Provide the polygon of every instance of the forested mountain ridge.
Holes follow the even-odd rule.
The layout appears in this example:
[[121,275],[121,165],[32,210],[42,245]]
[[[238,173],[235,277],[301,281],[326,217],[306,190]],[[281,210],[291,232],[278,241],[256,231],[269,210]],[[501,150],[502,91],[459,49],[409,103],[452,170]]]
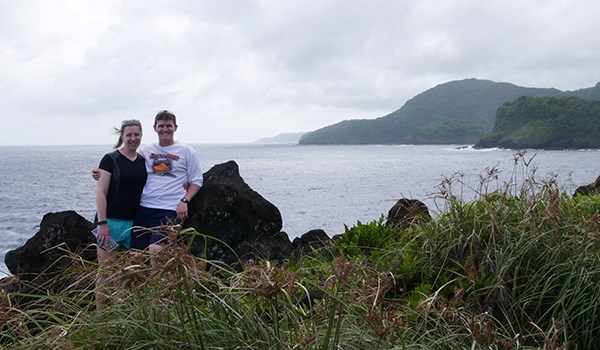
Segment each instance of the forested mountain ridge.
[[574,96],[585,98],[600,98],[600,83],[594,87],[570,91],[563,91],[552,88],[534,88],[522,87],[509,83],[501,83],[473,78],[444,83],[425,91],[409,100],[399,109],[385,116],[375,119],[346,120],[305,134],[300,140],[298,144],[442,144],[475,143],[493,128],[496,110],[504,103],[513,101],[522,96],[546,96],[551,97]]
[[496,120],[493,130],[487,135],[475,144],[475,148],[484,148],[495,147],[519,149],[531,148],[540,149],[567,149],[600,148],[600,100],[582,99],[574,96],[557,98],[553,97],[539,97],[523,96],[512,102],[503,104],[496,113]]

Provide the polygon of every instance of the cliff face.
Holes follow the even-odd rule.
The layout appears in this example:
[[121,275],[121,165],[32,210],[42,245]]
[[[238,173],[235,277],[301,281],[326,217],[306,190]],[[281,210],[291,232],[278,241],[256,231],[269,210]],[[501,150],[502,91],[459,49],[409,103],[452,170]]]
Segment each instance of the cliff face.
[[596,87],[564,92],[553,88],[527,88],[508,83],[500,83],[487,80],[468,79],[441,84],[418,95],[408,101],[398,110],[380,118],[369,120],[347,120],[307,133],[300,140],[298,144],[439,144],[474,143],[493,128],[497,109],[504,103],[513,101],[522,96],[546,96],[551,97],[574,96],[585,98],[600,98],[600,82]]
[[522,97],[510,103],[506,103],[498,110],[493,130],[476,144],[474,148],[487,148],[494,147],[520,149],[526,148],[545,149],[567,149],[600,148],[600,100],[586,100],[575,97],[552,98],[546,97]]

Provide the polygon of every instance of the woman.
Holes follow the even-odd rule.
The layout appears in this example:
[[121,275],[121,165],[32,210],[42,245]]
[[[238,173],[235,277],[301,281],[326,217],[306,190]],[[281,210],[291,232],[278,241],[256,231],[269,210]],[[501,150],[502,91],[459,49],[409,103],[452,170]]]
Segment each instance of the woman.
[[[97,227],[96,235],[98,243],[97,254],[100,267],[97,278],[97,287],[102,287],[108,278],[107,267],[114,258],[115,252],[129,249],[131,238],[130,233],[134,217],[139,205],[141,194],[147,178],[147,173],[145,165],[145,159],[136,151],[140,145],[142,136],[142,126],[138,120],[126,120],[121,123],[121,128],[114,130],[120,135],[115,147],[115,151],[106,154],[100,162],[99,171],[101,175],[96,187]],[[103,306],[104,296],[99,289],[96,297],[98,309]],[[112,239],[117,245],[112,247],[108,242]]]

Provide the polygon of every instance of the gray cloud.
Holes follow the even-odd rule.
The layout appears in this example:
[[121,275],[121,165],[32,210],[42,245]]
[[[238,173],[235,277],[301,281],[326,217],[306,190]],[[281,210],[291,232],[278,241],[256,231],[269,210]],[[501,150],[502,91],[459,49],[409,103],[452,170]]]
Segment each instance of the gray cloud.
[[[122,0],[46,2],[24,1],[0,3],[0,102],[6,115],[14,116],[28,126],[28,135],[8,135],[0,144],[67,143],[111,143],[113,135],[106,131],[122,119],[137,115],[147,125],[157,110],[166,108],[175,111],[181,118],[180,138],[188,142],[246,142],[284,132],[312,130],[344,119],[380,117],[401,107],[406,100],[427,89],[446,81],[474,77],[537,87],[554,87],[565,90],[594,86],[600,79],[600,40],[596,34],[599,30],[600,4],[592,0],[558,1],[485,2],[457,1],[442,3],[435,1],[289,1],[268,2],[256,1],[126,1]],[[72,128],[79,129],[94,126],[84,137],[60,131]]]

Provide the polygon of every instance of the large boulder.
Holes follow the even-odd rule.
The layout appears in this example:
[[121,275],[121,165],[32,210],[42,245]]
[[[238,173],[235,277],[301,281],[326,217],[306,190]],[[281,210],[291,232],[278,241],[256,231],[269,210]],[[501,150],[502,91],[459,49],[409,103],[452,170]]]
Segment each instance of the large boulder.
[[92,223],[73,211],[63,211],[65,212],[49,213],[42,218],[39,231],[22,246],[7,253],[5,257],[5,265],[14,276],[5,278],[0,281],[0,288],[11,295],[10,300],[15,305],[38,308],[47,303],[48,299],[39,300],[29,295],[44,294],[51,295],[61,293],[69,286],[77,285],[86,288],[93,284],[93,280],[85,278],[81,279],[77,274],[63,273],[76,263],[80,264],[86,261],[94,261],[98,258],[94,247],[95,239],[90,231],[93,227]]
[[590,196],[600,194],[600,175],[593,183],[586,185],[578,187],[575,191],[573,195],[574,198],[578,195],[583,195]]
[[94,225],[74,211],[63,211],[44,215],[41,222],[39,231],[22,246],[7,253],[5,257],[5,263],[8,269],[13,275],[17,275],[23,280],[33,279],[41,273],[50,274],[62,271],[73,262],[68,256],[72,253],[76,254],[88,261],[96,261],[96,250],[89,247],[96,241],[91,233]]
[[192,254],[205,257],[210,260],[219,260],[229,264],[236,264],[240,255],[253,256],[258,258],[277,259],[292,252],[292,246],[286,233],[280,233],[282,226],[282,218],[278,208],[249,187],[240,175],[237,163],[233,161],[216,165],[203,175],[204,183],[199,192],[189,204],[189,217],[184,224],[185,228],[191,227],[204,236],[195,238],[191,246]]

